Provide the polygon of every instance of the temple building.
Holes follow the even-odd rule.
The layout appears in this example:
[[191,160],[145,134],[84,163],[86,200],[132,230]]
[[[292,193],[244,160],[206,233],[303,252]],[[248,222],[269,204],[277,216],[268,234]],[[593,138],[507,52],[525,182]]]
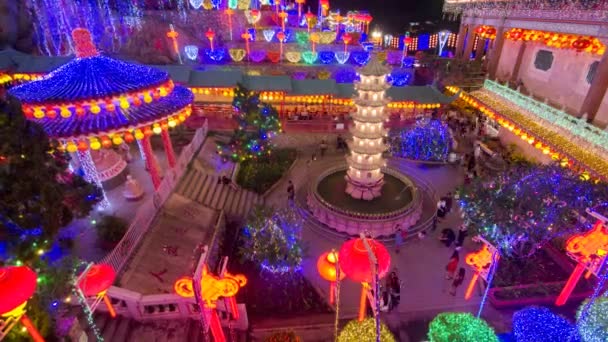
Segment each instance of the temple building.
[[[478,109],[489,118],[489,128],[496,127],[503,142],[516,144],[545,161],[557,160],[564,166],[569,166],[582,173],[585,178],[594,177],[606,179],[608,133],[605,129],[608,124],[608,58],[605,52],[608,41],[608,3],[597,1],[586,1],[574,3],[566,1],[500,2],[446,0],[443,13],[461,21],[456,50],[456,57],[467,61],[472,58],[481,63],[488,74],[482,88],[467,94],[461,91],[460,99]],[[448,91],[455,94],[461,89],[449,87]]]

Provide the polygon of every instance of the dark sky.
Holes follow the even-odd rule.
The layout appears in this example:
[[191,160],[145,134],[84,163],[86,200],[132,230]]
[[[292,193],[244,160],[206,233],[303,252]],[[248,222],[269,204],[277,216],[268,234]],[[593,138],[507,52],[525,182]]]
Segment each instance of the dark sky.
[[[436,20],[441,18],[443,1],[441,0],[330,0],[330,10],[341,9],[343,14],[349,10],[368,10],[374,18],[371,25],[372,28],[376,25],[380,27],[383,32],[396,34],[405,32],[409,21],[415,21]],[[309,0],[308,3],[316,2]]]

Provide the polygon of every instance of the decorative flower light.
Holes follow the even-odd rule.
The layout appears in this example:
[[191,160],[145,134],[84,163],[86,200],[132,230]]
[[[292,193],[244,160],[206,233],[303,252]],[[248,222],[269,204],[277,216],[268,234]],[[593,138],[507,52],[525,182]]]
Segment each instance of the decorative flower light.
[[197,46],[193,45],[188,45],[184,48],[187,58],[193,61],[194,61],[197,59],[199,50]]
[[231,9],[237,9],[238,5],[238,0],[228,0],[228,8]]
[[335,55],[333,51],[320,51],[318,54],[318,58],[321,63],[324,64],[330,64],[334,61],[335,57]]
[[402,59],[402,63],[401,67],[404,68],[403,61],[407,55],[408,48],[409,46],[412,42],[412,38],[408,36],[405,36],[403,40],[403,50]]
[[279,17],[281,22],[282,30],[285,31],[285,24],[288,16],[287,12],[283,11],[282,11],[278,13],[278,17]]
[[258,23],[261,18],[261,13],[260,11],[256,9],[252,9],[252,10],[245,11],[245,16],[247,20],[248,23],[254,25],[254,28],[256,28],[256,24]]
[[329,1],[330,0],[320,0],[320,4],[322,11],[322,15],[323,17],[327,16],[329,8],[330,8]]
[[283,51],[283,44],[286,37],[285,33],[283,31],[279,31],[276,35],[279,41],[280,45],[280,58],[278,59],[282,59]]
[[308,64],[314,64],[317,59],[318,55],[316,52],[312,51],[305,51],[303,52],[302,53],[302,59]]
[[370,61],[371,55],[369,52],[363,51],[355,51],[351,53],[351,56],[354,61],[357,65],[361,66],[365,65]]
[[205,52],[206,55],[210,61],[219,63],[219,62],[223,61],[226,56],[226,50],[222,48],[218,48],[220,49],[210,50],[212,49],[206,49]]
[[271,42],[273,39],[275,35],[275,30],[271,29],[267,29],[262,31],[264,37],[267,42]]
[[335,53],[335,57],[336,61],[340,64],[345,64],[348,60],[350,56],[350,53],[348,52],[341,52],[339,51]]
[[213,53],[214,50],[214,46],[213,41],[215,37],[215,32],[210,28],[209,27],[205,34],[206,38],[209,40],[210,44],[210,48]]
[[203,0],[189,0],[190,5],[196,10],[201,8],[203,4]]
[[166,36],[170,39],[172,40],[173,46],[174,51],[178,57],[180,64],[182,64],[181,57],[181,55],[179,51],[179,47],[178,45],[177,38],[179,34],[174,28],[173,24],[170,24],[170,29],[167,33]]
[[243,49],[239,49],[231,48],[233,49],[229,49],[229,54],[231,58],[234,62],[241,62],[244,58],[246,54],[246,51]]
[[329,44],[333,43],[336,39],[337,35],[337,33],[332,31],[324,31],[319,33],[320,41],[318,41],[322,44]]
[[285,56],[288,61],[292,63],[299,63],[302,57],[301,53],[298,51],[289,51],[285,53]]
[[251,51],[251,52],[249,55],[252,61],[257,63],[261,62],[265,59],[267,55],[267,51],[265,50],[253,50],[255,51]]

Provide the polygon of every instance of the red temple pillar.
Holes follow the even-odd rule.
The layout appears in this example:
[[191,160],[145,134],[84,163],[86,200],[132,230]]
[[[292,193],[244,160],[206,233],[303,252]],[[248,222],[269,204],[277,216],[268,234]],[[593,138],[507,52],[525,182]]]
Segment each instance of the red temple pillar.
[[169,129],[163,129],[161,133],[163,144],[165,151],[166,157],[170,168],[173,168],[176,164],[176,159],[175,154],[170,137],[168,130]]
[[149,172],[155,189],[158,189],[161,183],[161,178],[159,173],[158,166],[155,160],[152,149],[149,136],[144,136],[142,143],[144,151],[146,163]]
[[455,58],[461,58],[463,53],[464,45],[465,38],[467,33],[467,26],[463,24],[461,24],[457,37],[457,41],[456,45],[455,54],[454,53]]
[[579,112],[581,116],[586,114],[588,122],[592,122],[595,118],[607,91],[608,87],[608,53],[605,53],[602,57],[598,65],[589,89]]

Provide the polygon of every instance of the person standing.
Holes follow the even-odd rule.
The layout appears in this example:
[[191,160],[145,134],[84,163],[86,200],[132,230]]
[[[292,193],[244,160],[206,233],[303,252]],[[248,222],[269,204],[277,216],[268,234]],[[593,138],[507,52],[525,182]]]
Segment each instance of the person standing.
[[445,207],[446,213],[452,212],[451,211],[453,203],[453,196],[451,192],[448,192],[446,196],[444,197]]
[[295,196],[295,188],[292,181],[290,180],[289,179],[287,190],[289,203],[291,204],[294,202]]
[[395,251],[398,255],[400,251],[400,247],[403,245],[407,232],[403,231],[400,224],[397,224],[395,228],[395,243],[396,247]]
[[323,157],[328,148],[328,146],[325,140],[322,140],[320,146],[319,145],[320,150],[320,154],[322,158]]
[[391,304],[390,309],[391,310],[398,306],[400,301],[400,294],[401,284],[399,279],[395,271],[392,271],[388,279],[388,285],[389,293],[391,298],[390,299]]
[[457,250],[452,254],[452,255],[447,265],[446,266],[446,279],[450,279],[454,278],[454,275],[458,267],[459,259],[459,254]]
[[451,286],[450,294],[455,297],[457,289],[463,283],[465,275],[465,269],[461,267],[460,269],[459,267],[458,273],[454,279]]
[[468,234],[468,229],[466,224],[464,222],[459,228],[456,246],[462,246],[464,241],[464,240]]

